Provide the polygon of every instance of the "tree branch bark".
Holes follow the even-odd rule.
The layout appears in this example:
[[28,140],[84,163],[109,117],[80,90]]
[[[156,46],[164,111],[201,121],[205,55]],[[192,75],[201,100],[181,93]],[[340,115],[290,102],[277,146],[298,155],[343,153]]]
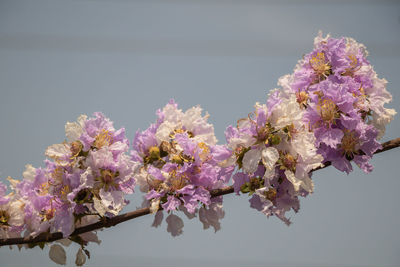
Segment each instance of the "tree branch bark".
[[[116,216],[112,218],[105,218],[95,223],[80,227],[76,228],[74,232],[70,236],[74,236],[108,227],[114,226],[126,221],[140,217],[151,213],[149,207],[139,209]],[[63,239],[62,233],[57,232],[55,233],[43,233],[35,237],[10,238],[6,239],[0,239],[0,246],[37,243],[46,242],[52,242],[58,240]],[[382,143],[382,148],[376,151],[374,154],[377,154],[400,146],[400,137],[392,140]],[[212,197],[215,197],[233,193],[234,191],[233,186],[229,186],[224,188],[220,189],[213,190],[210,192]],[[331,165],[328,161],[324,166],[317,168],[312,171],[314,171],[325,168]]]

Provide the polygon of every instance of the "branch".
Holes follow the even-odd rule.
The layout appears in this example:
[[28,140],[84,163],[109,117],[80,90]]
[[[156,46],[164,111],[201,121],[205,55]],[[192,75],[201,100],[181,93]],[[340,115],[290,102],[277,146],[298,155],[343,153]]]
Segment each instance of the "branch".
[[[70,236],[76,236],[84,233],[93,231],[108,227],[114,226],[126,221],[149,214],[150,214],[150,209],[148,207],[139,209],[110,218],[105,218],[95,223],[91,224],[81,227],[76,228],[74,232]],[[0,239],[0,246],[23,244],[28,244],[46,242],[52,242],[58,240],[63,239],[63,236],[61,232],[57,232],[55,233],[43,233],[35,237],[12,238],[4,239]],[[382,143],[382,148],[376,151],[374,154],[377,154],[400,146],[400,137],[392,140]],[[224,188],[220,189],[213,190],[210,192],[212,197],[215,197],[233,193],[234,191],[233,186],[229,186]],[[332,164],[329,162],[320,167],[313,170],[314,171],[325,168]]]

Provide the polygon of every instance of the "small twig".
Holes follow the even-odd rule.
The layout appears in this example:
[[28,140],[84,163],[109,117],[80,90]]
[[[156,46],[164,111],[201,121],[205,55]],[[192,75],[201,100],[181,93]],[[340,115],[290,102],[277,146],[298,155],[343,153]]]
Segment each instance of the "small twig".
[[[113,217],[102,220],[95,223],[80,227],[76,228],[74,232],[70,236],[74,236],[108,227],[114,226],[126,221],[149,214],[150,214],[150,209],[147,207]],[[63,236],[61,232],[57,232],[55,233],[44,233],[39,235],[35,237],[11,238],[5,239],[0,239],[0,246],[37,243],[46,242],[52,242],[58,240],[63,239]],[[383,152],[400,146],[400,138],[397,138],[381,144],[382,148],[376,151],[375,154]],[[234,191],[233,186],[229,186],[224,188],[213,190],[210,192],[212,197],[215,197],[233,193]],[[325,168],[331,165],[330,163],[326,163],[324,166],[317,168],[312,171],[314,171]]]

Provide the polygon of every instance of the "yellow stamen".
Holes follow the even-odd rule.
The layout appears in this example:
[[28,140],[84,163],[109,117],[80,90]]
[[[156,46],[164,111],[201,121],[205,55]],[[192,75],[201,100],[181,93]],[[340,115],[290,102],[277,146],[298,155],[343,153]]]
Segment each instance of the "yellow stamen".
[[95,140],[93,146],[98,149],[102,148],[102,147],[111,145],[113,141],[112,138],[112,134],[108,131],[104,129],[102,129],[102,130],[95,138]]
[[345,155],[351,157],[354,153],[358,152],[357,151],[356,147],[359,141],[357,137],[356,138],[355,133],[354,131],[344,130],[344,135],[341,141],[340,147],[342,148]]
[[149,148],[149,155],[150,159],[156,160],[160,158],[160,150],[157,146],[153,146]]
[[318,76],[328,76],[331,72],[331,66],[325,60],[325,54],[322,52],[320,52],[315,56],[310,59],[310,64]]
[[320,115],[322,119],[324,122],[333,123],[335,119],[339,117],[339,112],[338,108],[334,102],[330,99],[319,100],[319,106],[318,104],[317,109],[320,113]]
[[45,209],[40,212],[40,216],[41,216],[43,221],[48,221],[50,220],[54,217],[55,213],[55,208],[51,208],[49,209]]
[[59,166],[57,166],[54,170],[51,175],[54,179],[54,180],[58,181],[62,181],[63,172],[63,168]]
[[8,225],[8,221],[10,218],[10,217],[7,211],[3,210],[0,210],[0,225]]
[[288,136],[289,139],[291,139],[298,131],[295,127],[293,123],[291,123],[291,124],[284,127],[283,130]]
[[345,69],[345,71],[340,75],[345,76],[353,76],[354,72],[355,72],[361,68],[361,65],[358,64],[358,61],[355,55],[351,54],[347,56],[349,57],[350,63],[350,67]]
[[301,108],[305,108],[307,106],[307,102],[309,98],[308,94],[306,93],[308,92],[302,91],[298,91],[300,92],[296,92],[296,97],[297,101],[299,104]]
[[170,157],[171,162],[178,164],[183,164],[183,160],[179,155],[175,154],[173,155],[172,155],[171,159]]
[[210,152],[210,150],[208,146],[203,142],[202,142],[198,144],[198,147],[202,150],[200,154],[200,158],[202,161],[206,161]]
[[356,56],[351,54],[352,55],[348,55],[348,57],[350,60],[350,67],[351,69],[355,69],[356,68],[358,64],[358,60],[357,60]]
[[67,199],[67,195],[71,192],[70,187],[68,185],[64,185],[61,189],[61,196],[64,200]]
[[42,196],[47,195],[49,193],[50,185],[48,182],[45,182],[40,185],[38,194]]
[[169,172],[169,176],[168,183],[170,184],[170,188],[168,188],[172,191],[175,191],[180,189],[187,185],[187,183],[189,179],[185,174],[181,174],[178,176],[177,177],[177,172],[175,169]]

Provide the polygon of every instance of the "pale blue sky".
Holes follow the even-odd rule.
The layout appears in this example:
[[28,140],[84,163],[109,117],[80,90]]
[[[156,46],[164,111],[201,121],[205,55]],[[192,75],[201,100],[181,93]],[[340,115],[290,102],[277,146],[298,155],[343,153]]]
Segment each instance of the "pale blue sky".
[[[291,1],[229,0],[203,1],[185,0],[61,0],[11,1],[0,0],[0,179],[5,179],[9,175],[19,179],[27,163],[43,167],[44,151],[47,146],[64,140],[64,124],[77,118],[79,114],[101,111],[114,120],[117,127],[125,126],[130,140],[138,128],[144,129],[155,120],[155,111],[173,97],[184,109],[199,104],[211,114],[210,121],[214,123],[217,137],[224,144],[224,128],[250,112],[255,101],[265,102],[268,90],[274,88],[279,77],[292,71],[298,59],[312,49],[313,38],[320,29],[338,36],[350,36],[365,44],[370,52],[370,60],[381,77],[385,77],[395,100],[389,105],[400,111],[400,4],[396,1],[343,0],[339,1],[295,0]],[[292,216],[293,225],[288,227],[275,218],[266,219],[263,215],[250,208],[246,197],[225,196],[225,214],[221,231],[203,230],[199,220],[185,221],[184,235],[173,239],[167,232],[165,223],[160,229],[151,228],[152,215],[137,219],[99,233],[103,244],[89,246],[93,258],[84,266],[249,266],[308,267],[365,266],[394,267],[400,265],[400,233],[398,229],[400,218],[400,179],[396,168],[400,154],[400,149],[377,155],[373,162],[376,170],[367,176],[357,169],[348,176],[330,167],[314,174],[315,193],[302,201],[300,212]],[[53,266],[46,252],[39,249],[18,251],[0,247],[0,266]],[[396,116],[383,140],[400,137],[400,122]],[[68,250],[68,266],[74,266],[75,246]],[[132,198],[132,204],[125,209],[130,211],[140,204],[138,198]]]

